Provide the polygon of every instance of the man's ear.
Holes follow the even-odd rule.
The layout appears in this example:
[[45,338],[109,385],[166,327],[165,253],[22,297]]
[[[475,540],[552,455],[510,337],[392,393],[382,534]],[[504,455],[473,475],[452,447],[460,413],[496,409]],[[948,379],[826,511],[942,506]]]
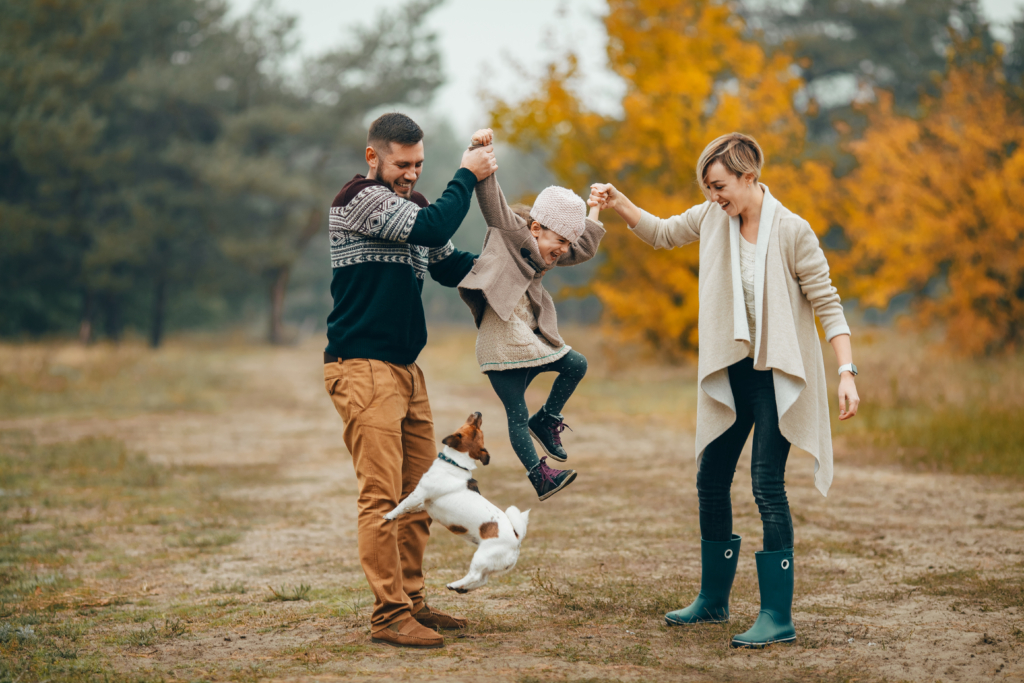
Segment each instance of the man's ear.
[[455,448],[461,444],[461,435],[457,433],[445,437],[442,441],[442,444]]
[[375,149],[371,146],[367,146],[365,152],[365,158],[368,165],[372,171],[376,171],[377,167],[379,164],[379,158]]

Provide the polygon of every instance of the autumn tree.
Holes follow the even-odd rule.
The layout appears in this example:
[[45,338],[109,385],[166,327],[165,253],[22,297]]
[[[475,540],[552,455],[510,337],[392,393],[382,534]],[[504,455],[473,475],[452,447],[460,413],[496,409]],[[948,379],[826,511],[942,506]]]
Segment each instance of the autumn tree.
[[[626,83],[621,116],[604,116],[588,109],[576,93],[577,63],[571,58],[550,67],[533,96],[521,102],[496,101],[491,109],[498,132],[519,147],[548,149],[551,168],[561,183],[583,193],[592,181],[612,181],[640,206],[657,215],[673,215],[704,199],[695,178],[695,163],[706,144],[721,134],[738,131],[753,135],[763,147],[767,160],[763,180],[784,203],[810,221],[815,230],[827,230],[830,220],[826,212],[833,187],[832,174],[826,165],[805,159],[805,125],[793,99],[803,85],[791,56],[780,50],[769,55],[747,32],[742,19],[726,4],[709,0],[611,0],[604,20],[609,39],[609,65]],[[606,321],[630,337],[643,339],[669,356],[691,353],[697,348],[698,291],[698,247],[654,252],[619,226],[612,227],[602,246],[604,261],[590,287],[604,305]]]
[[863,138],[848,144],[859,165],[842,183],[848,200],[844,229],[852,247],[844,260],[852,292],[867,306],[886,307],[898,294],[911,293],[916,320],[922,325],[945,323],[949,342],[963,352],[976,355],[1019,346],[1024,340],[1024,154],[1024,114],[1007,91],[998,55],[972,59],[978,47],[961,44],[941,85],[939,96],[924,99],[924,117],[916,119],[894,113],[892,97],[883,93],[878,106],[869,111],[869,126]]

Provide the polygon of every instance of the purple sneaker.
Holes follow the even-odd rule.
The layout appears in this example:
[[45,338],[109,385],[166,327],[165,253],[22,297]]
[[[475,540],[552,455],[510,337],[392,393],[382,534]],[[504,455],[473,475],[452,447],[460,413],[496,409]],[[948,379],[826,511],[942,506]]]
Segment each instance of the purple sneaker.
[[528,472],[528,476],[536,491],[540,500],[545,500],[567,486],[576,478],[577,474],[575,470],[558,470],[548,467],[546,463],[547,457],[543,457],[538,465]]
[[561,433],[567,428],[571,430],[563,421],[562,415],[549,413],[543,407],[529,419],[528,424],[530,435],[552,459],[561,462],[565,462],[568,456],[561,442]]

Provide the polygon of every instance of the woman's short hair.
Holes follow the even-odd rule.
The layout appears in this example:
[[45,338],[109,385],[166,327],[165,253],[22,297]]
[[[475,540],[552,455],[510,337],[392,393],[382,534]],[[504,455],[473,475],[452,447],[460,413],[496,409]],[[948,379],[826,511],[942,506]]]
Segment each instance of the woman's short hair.
[[716,161],[720,161],[724,167],[739,177],[747,173],[753,173],[755,180],[759,179],[764,161],[763,151],[753,137],[735,132],[718,137],[707,146],[702,153],[697,163],[697,180],[702,190],[706,192],[705,179],[710,168]]

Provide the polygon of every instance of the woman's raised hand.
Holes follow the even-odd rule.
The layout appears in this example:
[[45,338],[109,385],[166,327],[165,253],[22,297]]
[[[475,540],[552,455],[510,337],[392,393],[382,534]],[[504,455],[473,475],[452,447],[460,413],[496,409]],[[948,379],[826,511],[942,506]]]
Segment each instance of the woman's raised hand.
[[641,217],[641,211],[623,194],[610,183],[596,183],[591,185],[591,195],[587,202],[589,206],[601,209],[613,209],[624,219],[630,228],[635,228]]
[[612,184],[595,183],[591,185],[591,193],[587,203],[589,206],[601,209],[614,208],[612,205],[614,195],[618,193]]
[[471,139],[472,146],[491,145],[493,142],[493,133],[492,129],[486,128],[478,130],[474,133]]

